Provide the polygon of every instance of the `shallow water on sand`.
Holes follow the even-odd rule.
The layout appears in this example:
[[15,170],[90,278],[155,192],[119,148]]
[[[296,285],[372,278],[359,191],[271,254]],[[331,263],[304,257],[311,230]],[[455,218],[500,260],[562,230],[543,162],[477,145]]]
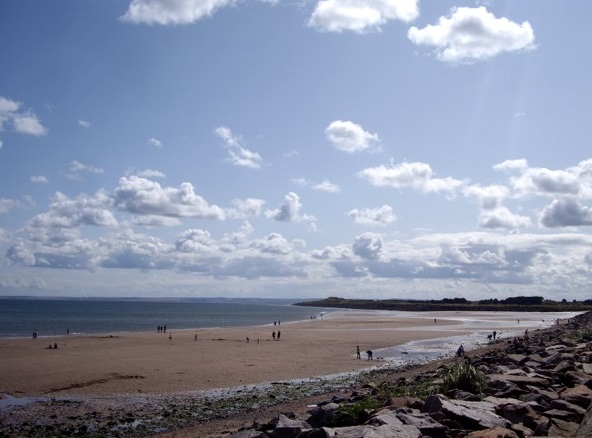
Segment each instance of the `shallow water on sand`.
[[[579,313],[571,312],[473,312],[469,313],[465,312],[430,312],[426,313],[416,313],[413,317],[434,318],[434,326],[428,325],[422,328],[405,328],[401,330],[440,330],[444,336],[438,338],[414,341],[398,346],[374,350],[374,358],[383,359],[397,366],[418,363],[423,363],[446,358],[454,356],[460,345],[469,350],[484,346],[493,341],[493,331],[496,331],[496,339],[512,339],[526,335],[525,331],[545,328],[555,325],[558,321],[562,324]],[[444,320],[455,320],[456,324],[439,325]]]

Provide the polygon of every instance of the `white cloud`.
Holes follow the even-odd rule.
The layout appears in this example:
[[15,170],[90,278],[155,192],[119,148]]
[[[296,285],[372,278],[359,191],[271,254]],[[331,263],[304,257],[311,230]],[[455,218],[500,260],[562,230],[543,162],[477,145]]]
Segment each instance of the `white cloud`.
[[254,216],[259,216],[265,203],[263,200],[254,198],[249,198],[245,199],[234,199],[232,202],[233,207],[228,209],[227,210],[227,217],[235,219],[241,219]]
[[77,228],[82,226],[113,227],[117,226],[117,221],[111,212],[112,200],[104,191],[99,191],[91,196],[82,194],[73,199],[59,192],[55,193],[47,212],[38,214],[30,220],[27,226],[27,230],[31,236],[35,236],[36,240],[43,242],[54,241],[68,241],[75,240],[78,236]]
[[481,213],[479,217],[479,225],[484,228],[497,229],[501,228],[513,230],[515,229],[527,227],[531,225],[531,221],[528,217],[517,215],[512,213],[505,207],[500,206],[493,209],[489,209]]
[[[29,110],[21,111],[22,102],[13,101],[0,96],[0,130],[4,130],[6,125],[12,125],[13,130],[18,133],[36,136],[42,136],[47,134],[47,130],[41,123],[35,114]],[[0,142],[0,148],[2,146]]]
[[141,215],[133,218],[132,223],[133,225],[149,227],[172,227],[181,225],[181,221],[177,218],[154,215]]
[[566,199],[564,200],[554,200],[551,204],[544,208],[539,217],[540,223],[545,227],[551,228],[577,226],[592,226],[592,208],[583,206],[573,200]]
[[494,170],[505,171],[523,170],[528,168],[528,163],[526,159],[516,159],[514,160],[507,160],[501,163],[494,165],[493,168]]
[[372,31],[380,31],[381,27],[391,20],[400,20],[406,22],[412,21],[419,15],[418,0],[320,0],[317,4],[308,22],[308,26],[315,28],[320,31],[329,32],[337,32],[350,31],[361,33]]
[[229,128],[222,126],[215,129],[216,135],[223,140],[225,149],[227,150],[229,154],[228,161],[237,166],[258,169],[261,167],[263,161],[259,153],[253,152],[242,146],[240,138],[234,136]]
[[507,197],[509,193],[509,189],[505,186],[499,185],[482,186],[478,185],[472,185],[465,187],[462,191],[465,197],[477,199],[481,208],[485,210],[492,210],[501,206],[503,199]]
[[342,151],[350,153],[358,152],[366,150],[372,150],[380,147],[380,140],[377,134],[373,134],[366,131],[359,125],[350,121],[335,120],[325,130],[325,134],[328,140],[332,143],[334,147]]
[[355,223],[363,225],[376,226],[380,226],[384,227],[393,223],[397,220],[397,216],[395,215],[391,206],[387,205],[382,205],[384,206],[374,209],[354,209],[349,212],[348,216],[353,219]]
[[34,183],[44,184],[48,183],[48,179],[44,176],[40,176],[42,175],[38,176],[31,176],[30,181]]
[[301,213],[302,207],[299,196],[295,192],[290,192],[285,197],[283,202],[278,209],[273,210],[269,210],[265,212],[266,217],[277,221],[286,222],[291,222],[308,221],[313,222],[317,219],[312,216]]
[[104,169],[84,164],[78,161],[75,160],[70,163],[70,171],[73,172],[87,172],[95,174],[100,174],[104,173]]
[[381,236],[373,233],[364,233],[356,237],[352,246],[353,253],[363,259],[374,260],[378,260],[381,256],[384,244]]
[[80,126],[84,128],[89,128],[93,125],[90,122],[82,119],[81,118],[78,122],[79,126]]
[[121,18],[124,22],[167,25],[184,24],[190,24],[212,15],[219,9],[236,4],[237,0],[134,0],[130,4],[127,11]]
[[439,60],[451,63],[468,63],[493,57],[501,53],[533,49],[535,36],[530,24],[527,20],[521,24],[513,22],[506,18],[497,18],[484,7],[471,8],[467,7],[453,8],[449,17],[440,17],[437,25],[429,25],[421,29],[412,26],[408,32],[409,39],[415,44],[435,47],[436,53]]
[[[544,168],[530,168],[524,170],[521,176],[510,179],[514,190],[523,195],[575,195],[580,194],[585,187],[583,187],[584,179],[572,169],[562,170],[551,170]],[[589,187],[591,181],[588,176],[587,186]]]
[[148,142],[146,143],[149,145],[161,148],[163,147],[163,145],[161,141],[155,138],[149,138]]
[[398,164],[394,164],[388,167],[383,165],[365,169],[359,172],[358,176],[366,180],[372,185],[380,187],[387,187],[402,188],[409,187],[424,193],[446,193],[452,196],[459,189],[465,184],[464,182],[450,177],[442,179],[438,178],[434,178],[434,174],[430,166],[426,163],[416,162],[412,163],[405,162]]
[[164,178],[167,176],[162,172],[157,170],[149,169],[144,169],[146,170],[139,171],[136,175],[140,177],[149,179],[152,178]]
[[320,183],[311,185],[313,186],[310,187],[314,190],[322,191],[330,193],[336,193],[340,191],[340,187],[336,184],[332,183],[327,180],[325,180]]
[[180,218],[187,217],[221,220],[225,219],[225,213],[223,209],[215,205],[211,205],[203,198],[195,193],[193,185],[187,182],[181,184],[180,188],[162,187],[156,182],[135,176],[120,178],[119,184],[114,193],[115,206],[120,210],[142,215],[157,215]]

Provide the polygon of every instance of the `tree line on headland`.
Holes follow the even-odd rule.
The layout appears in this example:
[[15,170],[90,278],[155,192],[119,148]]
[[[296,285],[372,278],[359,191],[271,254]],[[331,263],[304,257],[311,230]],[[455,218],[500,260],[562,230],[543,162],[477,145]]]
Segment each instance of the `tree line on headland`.
[[580,312],[592,310],[592,299],[581,301],[574,300],[570,302],[565,299],[558,301],[551,300],[538,296],[518,296],[499,300],[496,298],[477,301],[469,301],[464,298],[444,298],[440,300],[384,299],[386,300],[353,299],[334,297],[329,297],[325,299],[296,303],[296,305],[305,306],[376,310],[419,311],[515,311],[564,312]]

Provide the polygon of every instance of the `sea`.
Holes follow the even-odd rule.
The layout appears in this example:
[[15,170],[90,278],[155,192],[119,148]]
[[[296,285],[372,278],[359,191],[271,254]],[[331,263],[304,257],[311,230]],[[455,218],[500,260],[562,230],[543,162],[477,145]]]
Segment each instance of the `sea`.
[[272,325],[276,322],[298,321],[317,317],[336,309],[296,306],[292,300],[222,299],[67,299],[24,298],[0,298],[0,338],[16,338],[31,337],[34,331],[38,337],[84,334],[106,334],[118,332],[157,331],[157,326],[166,326],[168,330],[196,329],[203,328]]

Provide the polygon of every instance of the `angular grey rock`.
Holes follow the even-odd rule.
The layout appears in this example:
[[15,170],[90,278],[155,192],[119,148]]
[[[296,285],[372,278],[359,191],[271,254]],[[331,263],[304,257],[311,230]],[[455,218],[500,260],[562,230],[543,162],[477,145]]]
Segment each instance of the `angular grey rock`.
[[442,412],[449,418],[457,422],[461,425],[473,429],[485,429],[499,427],[507,427],[511,424],[507,420],[494,413],[496,404],[485,402],[476,402],[455,400],[451,400],[442,395],[435,395],[427,398],[424,407],[423,411],[428,413],[437,412]]
[[272,436],[275,438],[297,438],[302,432],[306,431],[310,431],[312,428],[307,422],[298,420],[293,420],[280,413],[277,424],[273,431]]

